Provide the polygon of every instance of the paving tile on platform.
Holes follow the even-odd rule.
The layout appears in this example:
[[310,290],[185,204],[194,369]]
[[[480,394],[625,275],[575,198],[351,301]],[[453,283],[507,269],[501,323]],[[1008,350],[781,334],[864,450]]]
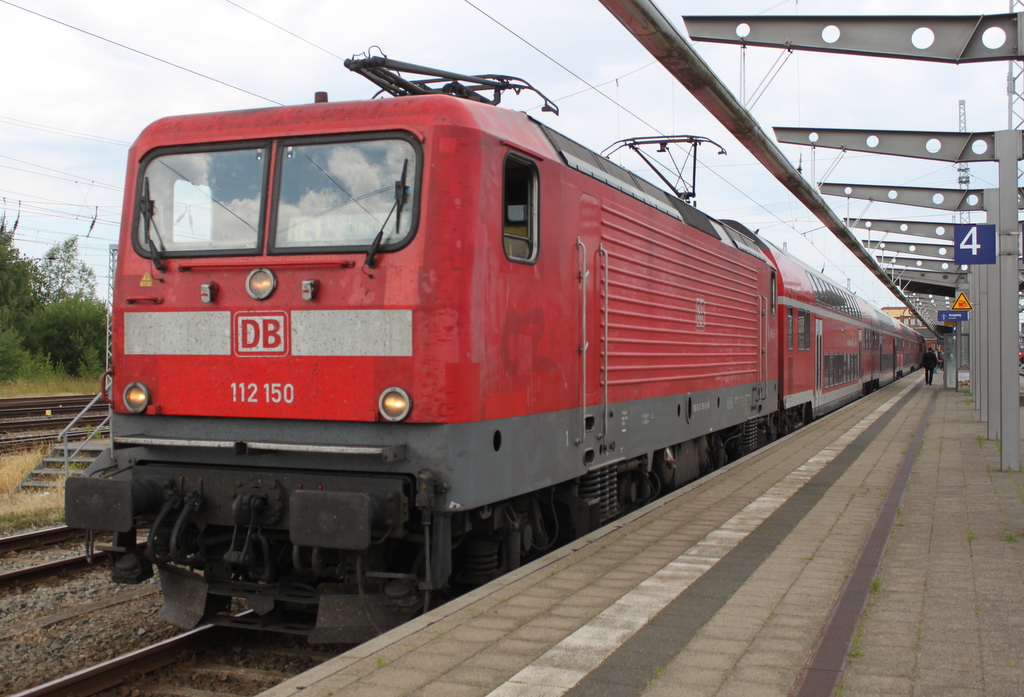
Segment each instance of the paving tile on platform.
[[441,670],[404,669],[390,665],[360,679],[359,683],[363,685],[369,685],[399,690],[404,694],[420,688],[434,679],[439,677],[446,672]]
[[439,681],[443,682],[493,689],[507,680],[506,672],[488,668],[461,666],[444,674]]

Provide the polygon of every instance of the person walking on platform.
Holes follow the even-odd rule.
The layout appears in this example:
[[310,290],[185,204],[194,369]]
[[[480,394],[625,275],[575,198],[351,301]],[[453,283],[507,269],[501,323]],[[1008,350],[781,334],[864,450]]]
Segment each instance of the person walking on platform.
[[931,385],[933,379],[935,367],[937,366],[938,360],[934,350],[930,349],[923,355],[922,366],[925,371],[925,377],[926,385]]

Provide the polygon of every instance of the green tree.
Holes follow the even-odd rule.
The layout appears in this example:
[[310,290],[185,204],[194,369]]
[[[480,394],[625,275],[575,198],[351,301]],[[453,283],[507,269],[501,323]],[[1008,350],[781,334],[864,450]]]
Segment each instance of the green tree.
[[16,327],[20,325],[21,320],[34,304],[33,293],[34,293],[35,269],[33,262],[22,256],[14,244],[14,233],[17,228],[17,220],[13,225],[9,225],[4,214],[0,213],[0,310],[6,310],[7,323]]
[[96,298],[79,294],[36,307],[26,321],[25,344],[30,351],[46,358],[54,366],[73,376],[93,375],[103,371],[106,340],[107,310],[105,304]]
[[14,328],[6,326],[0,321],[0,383],[10,381],[26,374],[32,364],[32,359],[29,353],[23,346],[21,335]]
[[79,259],[78,238],[73,236],[50,248],[43,259],[36,266],[34,289],[36,299],[43,304],[49,304],[76,297],[91,298],[95,296],[96,273],[86,264]]

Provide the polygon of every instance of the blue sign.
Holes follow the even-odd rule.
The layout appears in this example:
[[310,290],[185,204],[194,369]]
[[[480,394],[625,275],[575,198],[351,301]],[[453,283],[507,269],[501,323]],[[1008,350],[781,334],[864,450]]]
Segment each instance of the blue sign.
[[996,225],[956,225],[954,229],[954,260],[957,265],[996,264]]
[[953,321],[967,321],[969,318],[968,311],[964,310],[940,310],[938,313],[938,321],[942,322]]

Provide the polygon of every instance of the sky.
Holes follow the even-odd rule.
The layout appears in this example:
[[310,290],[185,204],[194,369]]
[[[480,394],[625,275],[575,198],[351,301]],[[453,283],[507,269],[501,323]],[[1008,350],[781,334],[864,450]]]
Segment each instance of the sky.
[[[894,305],[893,296],[709,114],[636,41],[597,0],[380,0],[370,3],[341,0],[108,0],[86,3],[67,0],[0,0],[0,64],[6,66],[0,100],[0,208],[10,222],[21,215],[15,241],[25,256],[37,258],[69,235],[77,235],[84,260],[96,269],[99,297],[107,298],[109,248],[118,238],[128,147],[146,125],[162,116],[311,103],[316,91],[327,91],[331,101],[369,99],[377,88],[344,68],[342,60],[372,50],[398,60],[469,74],[506,74],[525,79],[559,105],[559,116],[540,112],[541,100],[528,93],[506,96],[501,106],[525,112],[597,152],[627,137],[672,134],[703,135],[723,145],[726,155],[707,145],[698,152],[697,206],[714,217],[738,220],[877,306]],[[966,100],[968,131],[1007,129],[1007,64],[998,62],[960,66],[768,49],[735,47],[699,42],[696,49],[736,95],[762,93],[750,110],[766,132],[775,127],[958,131],[960,99]],[[957,188],[956,165],[871,154],[847,153],[785,145],[780,149],[814,181]],[[867,0],[720,0],[712,5],[716,15],[893,15],[1006,13],[1010,0],[951,1]],[[839,216],[950,222],[949,212],[828,198]],[[655,0],[661,11],[685,33],[682,16],[706,14],[710,4],[693,0]],[[972,189],[997,186],[994,164],[971,165]],[[612,159],[657,183],[636,155],[620,150]]]

